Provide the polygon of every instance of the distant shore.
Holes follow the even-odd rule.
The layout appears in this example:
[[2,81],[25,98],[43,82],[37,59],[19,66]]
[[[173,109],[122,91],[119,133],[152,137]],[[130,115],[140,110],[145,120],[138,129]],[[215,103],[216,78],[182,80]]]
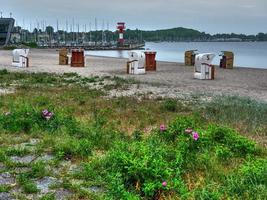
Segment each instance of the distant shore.
[[44,49],[46,50],[35,49],[31,49],[29,57],[30,59],[30,68],[16,68],[11,66],[12,56],[12,52],[8,51],[0,50],[0,69],[6,69],[10,71],[29,72],[35,72],[60,73],[75,72],[83,76],[116,76],[127,79],[133,79],[137,82],[125,91],[119,91],[114,96],[120,95],[127,96],[135,96],[139,94],[146,94],[154,98],[162,97],[175,98],[184,98],[189,95],[197,94],[201,96],[226,95],[237,95],[267,102],[267,69],[241,68],[237,67],[232,70],[227,70],[216,67],[216,79],[212,81],[206,80],[197,80],[193,79],[193,67],[184,66],[183,63],[163,62],[157,62],[157,72],[149,72],[145,75],[130,75],[126,74],[126,63],[127,59],[123,58],[117,58],[94,56],[86,56],[86,68],[73,68],[69,66],[58,66],[58,52],[55,50]]

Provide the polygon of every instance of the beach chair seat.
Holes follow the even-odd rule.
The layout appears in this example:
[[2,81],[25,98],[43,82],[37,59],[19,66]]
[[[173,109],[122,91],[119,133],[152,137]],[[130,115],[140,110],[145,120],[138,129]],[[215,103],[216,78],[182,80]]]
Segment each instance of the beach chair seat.
[[208,80],[213,80],[215,77],[215,67],[212,65],[211,64],[216,55],[212,53],[205,53],[201,54],[198,54],[196,57],[194,71],[194,77],[195,79]]
[[85,58],[84,53],[85,55],[84,49],[72,49],[71,63],[71,67],[85,67]]
[[68,65],[68,50],[65,48],[63,48],[59,50],[59,65]]
[[220,60],[220,68],[229,69],[233,69],[234,61],[234,53],[229,51],[222,51],[222,55],[219,55],[223,57]]
[[129,61],[127,63],[127,73],[130,74],[134,74],[138,75],[147,73],[146,72],[145,65],[145,54],[141,52],[136,52],[130,51],[132,52],[128,52],[129,57]]
[[189,50],[185,52],[184,61],[185,65],[188,66],[194,66],[195,62],[195,60],[197,53],[198,50]]
[[28,55],[29,53],[29,49],[14,49],[12,52],[13,55],[12,66],[19,67],[29,67],[29,60]]

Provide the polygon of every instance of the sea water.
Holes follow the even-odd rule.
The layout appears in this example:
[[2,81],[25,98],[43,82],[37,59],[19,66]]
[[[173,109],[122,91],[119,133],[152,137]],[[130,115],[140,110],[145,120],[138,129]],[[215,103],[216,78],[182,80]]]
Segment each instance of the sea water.
[[[193,50],[197,49],[199,53],[215,53],[216,57],[213,62],[213,64],[219,65],[221,51],[233,51],[235,55],[234,65],[239,67],[262,68],[267,69],[267,42],[157,42],[146,42],[145,49],[156,51],[157,53],[156,59],[159,61],[180,62],[184,62],[184,52],[187,50]],[[128,56],[127,51],[115,51],[87,51],[86,54],[88,55],[105,56],[110,57],[127,58]]]

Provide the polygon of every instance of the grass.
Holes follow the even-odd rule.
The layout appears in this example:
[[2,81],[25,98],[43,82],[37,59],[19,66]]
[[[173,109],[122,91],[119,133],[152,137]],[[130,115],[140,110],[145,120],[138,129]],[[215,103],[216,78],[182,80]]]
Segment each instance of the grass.
[[219,96],[214,98],[211,102],[204,104],[200,112],[202,112],[204,117],[208,120],[223,125],[227,125],[236,129],[240,131],[244,135],[248,136],[260,142],[261,144],[266,145],[267,143],[266,139],[267,131],[267,104],[264,102],[260,102],[248,98],[233,96]]
[[[139,101],[131,97],[107,98],[107,93],[110,89],[125,90],[135,80],[126,80],[116,77],[92,77],[84,78],[75,73],[68,73],[60,75],[41,73],[42,74],[11,73],[5,70],[0,70],[0,86],[14,88],[15,92],[0,97],[0,160],[7,168],[3,170],[12,173],[21,167],[29,167],[28,171],[15,174],[19,186],[25,195],[39,193],[35,181],[47,176],[53,176],[63,181],[57,187],[66,189],[72,192],[72,199],[265,199],[267,195],[267,169],[265,141],[267,126],[267,104],[245,98],[221,96],[215,97],[209,102],[184,101],[176,99],[160,99],[154,100],[146,99]],[[53,161],[34,161],[27,165],[10,163],[9,156],[18,156],[22,157],[33,153],[37,156],[48,153],[54,156]],[[14,148],[16,144],[28,141],[31,137],[40,141],[33,151],[26,148]],[[54,169],[58,169],[65,162],[70,162],[78,166],[78,171],[70,172],[66,167],[57,173]],[[45,120],[41,113],[45,108],[54,113],[50,120]],[[191,128],[199,134],[199,140],[194,140],[191,134],[184,133],[187,128]],[[94,89],[92,84],[104,84],[105,80],[113,81],[110,85],[103,85],[103,89]],[[54,193],[43,195],[42,199],[55,199]],[[84,189],[90,187],[100,188],[100,192],[91,192]],[[10,186],[1,186],[0,191],[10,191]],[[166,130],[159,131],[159,124],[165,124]],[[166,186],[161,185],[164,181],[168,182]]]

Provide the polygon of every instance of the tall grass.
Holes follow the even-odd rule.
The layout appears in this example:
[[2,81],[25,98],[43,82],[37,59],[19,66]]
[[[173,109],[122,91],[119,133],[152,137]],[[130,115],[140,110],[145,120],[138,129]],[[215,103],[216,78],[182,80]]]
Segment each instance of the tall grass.
[[256,133],[266,137],[267,133],[267,103],[254,100],[245,97],[231,96],[215,96],[211,102],[204,103],[202,106],[201,111],[203,114],[203,116],[209,120],[222,124],[231,126],[240,129],[243,133],[247,134],[251,133],[252,134]]

